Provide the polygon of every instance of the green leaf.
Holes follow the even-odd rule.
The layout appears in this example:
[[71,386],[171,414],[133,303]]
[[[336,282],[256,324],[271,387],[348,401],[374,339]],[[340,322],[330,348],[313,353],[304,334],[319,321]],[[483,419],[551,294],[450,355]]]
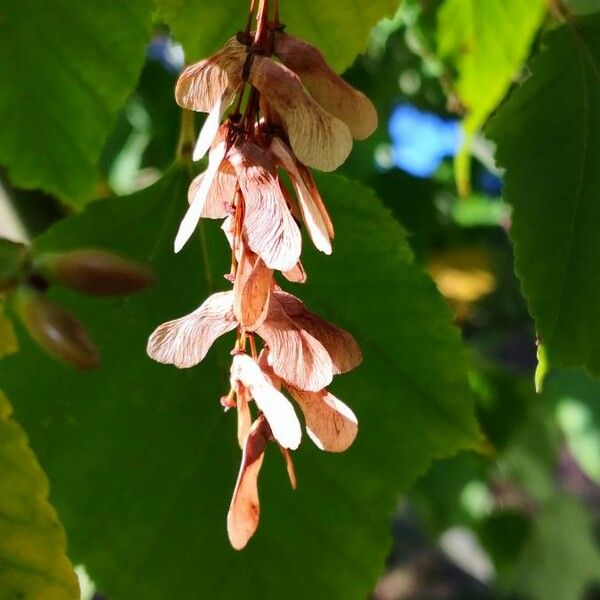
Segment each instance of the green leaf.
[[89,198],[98,175],[97,165],[104,142],[112,130],[118,111],[135,86],[145,55],[145,47],[150,38],[152,2],[148,0],[81,2],[74,0],[54,0],[51,6],[43,0],[28,0],[24,2],[0,0],[0,72],[5,83],[0,88],[0,121],[2,128],[0,139],[0,162],[8,167],[10,177],[16,185],[27,188],[39,188],[52,193],[71,203],[80,204]]
[[600,0],[563,0],[566,7],[572,14],[577,15],[583,15],[595,13],[600,12]]
[[600,172],[597,167],[600,157],[600,17],[563,26],[548,36],[545,50],[532,62],[530,78],[515,92],[491,122],[487,132],[498,145],[497,159],[506,169],[504,197],[514,208],[511,236],[515,244],[516,269],[540,338],[546,349],[549,367],[584,365],[594,374],[600,374],[600,311],[600,280],[596,274],[596,266],[600,260],[600,241],[596,226],[600,219]]
[[553,472],[556,467],[560,441],[554,421],[544,404],[532,402],[527,411],[521,418],[520,422],[497,461],[498,470],[502,475],[522,490],[536,503],[542,504],[552,500],[556,494],[555,476]]
[[[589,411],[597,400],[598,386],[589,378],[582,378],[582,372],[551,373],[545,383],[544,395],[529,403],[529,410],[520,419],[520,425],[497,461],[492,481],[499,479],[522,500],[514,505],[514,510],[520,505],[521,522],[509,523],[501,509],[492,515],[481,531],[486,547],[494,558],[499,585],[532,600],[579,600],[584,597],[583,590],[593,579],[597,580],[600,573],[600,549],[594,539],[594,519],[588,508],[577,499],[566,495],[558,488],[569,487],[576,491],[576,470],[557,469],[563,453],[563,440],[557,429],[552,408],[562,418],[563,432],[567,424],[569,445],[576,440],[576,432],[582,434],[582,414],[589,418],[586,429],[592,426]],[[579,451],[598,452],[597,444],[577,447]],[[580,481],[577,493],[581,499],[585,494],[585,485]],[[505,531],[502,535],[502,522],[493,524],[498,518],[504,522]],[[565,412],[569,412],[569,420],[565,419]],[[588,441],[593,433],[588,430]]]
[[566,496],[558,495],[544,505],[534,520],[528,537],[514,563],[510,565],[504,583],[513,589],[535,600],[580,600],[587,585],[591,580],[598,581],[600,570],[600,551],[593,537],[593,520],[586,510],[575,500]]
[[456,198],[449,208],[453,221],[462,228],[502,226],[510,221],[510,207],[500,199],[488,197],[484,195],[476,194],[472,194],[463,198]]
[[545,0],[485,0],[445,0],[438,16],[438,52],[441,58],[451,64],[458,71],[454,89],[467,112],[463,122],[465,139],[455,164],[458,188],[465,195],[469,187],[469,163],[472,138],[507,92],[527,57],[531,43],[543,17],[546,5]]
[[592,378],[582,370],[575,370],[554,372],[548,378],[544,396],[554,411],[557,422],[564,436],[571,453],[584,473],[591,479],[600,485],[600,382]]
[[[235,436],[235,415],[223,412],[218,398],[228,390],[231,334],[197,368],[182,371],[152,362],[145,355],[145,340],[157,323],[190,312],[213,290],[229,286],[220,276],[229,270],[229,249],[217,222],[202,223],[203,237],[193,239],[178,256],[172,254],[173,239],[185,208],[186,175],[176,167],[154,186],[131,196],[93,203],[81,214],[61,222],[36,243],[39,249],[54,250],[92,244],[152,262],[158,276],[156,288],[126,301],[88,301],[66,292],[56,297],[86,322],[104,357],[99,371],[83,376],[48,360],[24,338],[22,352],[0,363],[0,378],[15,398],[39,455],[53,480],[55,498],[67,525],[74,555],[111,600],[138,598],[149,600],[213,597],[216,589],[220,599],[260,596],[265,599],[364,598],[373,587],[389,548],[389,521],[399,494],[438,457],[448,456],[463,447],[475,447],[479,441],[466,375],[465,359],[458,331],[451,324],[451,315],[431,281],[414,262],[402,230],[368,189],[335,176],[319,177],[322,192],[331,207],[337,231],[334,255],[327,257],[305,248],[309,282],[292,289],[314,310],[353,332],[363,347],[365,363],[353,373],[337,378],[332,390],[355,409],[361,425],[354,447],[342,455],[322,454],[307,438],[294,456],[299,483],[297,492],[290,490],[280,455],[270,447],[260,481],[262,503],[261,526],[244,552],[233,552],[226,538],[225,518],[240,459]],[[37,376],[23,381],[24,365]]]
[[26,436],[19,426],[12,418],[12,409],[5,395],[0,391],[0,480],[2,484],[0,491],[0,599],[5,600],[27,599],[36,600],[78,600],[80,596],[77,578],[65,554],[66,538],[55,511],[48,501],[48,482],[28,444]]
[[[368,2],[357,2],[353,0],[337,0],[333,4],[316,0],[285,0],[281,5],[281,18],[290,34],[306,39],[322,51],[331,67],[340,72],[352,63],[358,53],[364,51],[372,28],[379,20],[394,13],[398,5],[398,0],[372,0]],[[157,0],[161,17],[171,28],[175,36],[183,45],[188,63],[208,56],[220,48],[228,38],[245,27],[248,3],[241,0],[224,0],[209,3],[204,0]]]
[[[477,531],[478,537],[492,560],[496,571],[496,580],[501,582],[503,578],[509,579],[513,572],[516,557],[520,556],[526,543],[530,539],[532,532],[532,519],[528,517],[526,513],[510,508],[500,508],[483,520]],[[533,570],[537,565],[532,565]]]

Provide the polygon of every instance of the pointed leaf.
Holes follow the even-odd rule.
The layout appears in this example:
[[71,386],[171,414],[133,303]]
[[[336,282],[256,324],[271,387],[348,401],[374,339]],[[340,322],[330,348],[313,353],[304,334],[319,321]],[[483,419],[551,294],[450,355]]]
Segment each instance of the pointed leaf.
[[463,124],[466,139],[456,160],[457,183],[462,192],[467,190],[469,181],[470,140],[502,99],[519,73],[527,56],[532,41],[544,15],[546,4],[545,0],[484,0],[445,0],[438,17],[438,50],[440,57],[448,61],[457,71],[456,92],[466,112]]
[[505,197],[514,207],[511,235],[515,244],[516,269],[540,338],[546,349],[550,367],[583,365],[596,374],[600,374],[600,311],[600,283],[596,267],[600,259],[600,239],[596,228],[600,218],[600,172],[597,167],[600,160],[600,17],[562,27],[548,36],[546,47],[531,65],[532,75],[512,96],[490,124],[488,133],[498,145],[497,156],[499,163],[506,168]]
[[48,482],[28,444],[27,436],[12,417],[12,409],[4,394],[0,392],[0,598],[7,599],[79,600],[79,588],[76,576],[65,554],[66,546],[65,534],[54,509],[48,502]]
[[580,600],[591,581],[598,582],[600,571],[600,552],[594,538],[594,521],[582,505],[574,499],[567,496],[558,495],[542,507],[532,526],[532,530],[521,551],[515,558],[514,568],[503,584],[535,600]]
[[144,60],[146,45],[150,39],[152,4],[150,0],[79,2],[75,0],[57,0],[50,6],[43,0],[30,0],[23,2],[0,0],[0,71],[3,81],[0,91],[0,121],[2,128],[0,139],[0,163],[7,166],[13,183],[26,188],[41,188],[77,205],[88,199],[97,177],[97,165],[104,142],[112,130],[119,110],[135,86]]

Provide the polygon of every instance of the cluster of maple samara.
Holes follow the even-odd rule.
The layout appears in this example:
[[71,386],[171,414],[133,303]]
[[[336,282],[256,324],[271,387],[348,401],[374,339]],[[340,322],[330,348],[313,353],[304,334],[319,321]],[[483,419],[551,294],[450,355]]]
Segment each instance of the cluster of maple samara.
[[352,335],[310,312],[298,298],[282,290],[276,277],[303,284],[308,279],[301,261],[302,227],[320,252],[332,254],[333,225],[308,167],[329,172],[341,165],[351,151],[352,140],[367,138],[377,127],[377,113],[370,101],[331,70],[318,50],[306,42],[285,33],[279,21],[277,5],[271,16],[268,0],[262,0],[256,15],[256,32],[248,28],[226,42],[218,53],[185,69],[176,84],[176,100],[183,108],[208,113],[192,156],[197,161],[208,152],[208,168],[191,182],[188,208],[175,239],[175,252],[179,251],[194,232],[201,218],[223,219],[222,227],[231,247],[231,271],[225,276],[232,284],[232,289],[211,295],[192,313],[159,326],[150,336],[147,353],[157,361],[187,368],[200,363],[217,337],[235,330],[236,338],[230,374],[230,392],[220,400],[226,409],[236,407],[242,460],[227,519],[228,536],[235,549],[242,549],[257,529],[259,518],[258,477],[267,444],[274,441],[283,453],[292,485],[296,485],[290,450],[298,449],[302,434],[300,422],[288,397],[294,399],[303,413],[307,434],[321,450],[337,452],[345,450],[357,436],[357,419],[351,409],[326,390],[335,375],[354,369],[361,361],[361,352]]

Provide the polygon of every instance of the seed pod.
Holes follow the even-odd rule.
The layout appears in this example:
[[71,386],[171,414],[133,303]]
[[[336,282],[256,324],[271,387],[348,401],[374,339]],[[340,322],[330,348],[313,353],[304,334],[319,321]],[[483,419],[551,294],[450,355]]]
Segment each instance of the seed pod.
[[82,249],[58,254],[43,254],[35,258],[34,271],[41,274],[50,281],[86,294],[102,296],[111,295],[126,295],[137,292],[151,285],[154,280],[153,273],[148,266],[133,262],[104,251],[93,249]]
[[96,367],[100,361],[100,356],[94,344],[90,339],[83,325],[68,311],[47,299],[42,293],[32,288],[24,286],[17,289],[13,299],[16,312],[32,338],[47,352],[54,357],[75,367],[82,370],[90,370]]
[[29,260],[29,250],[27,246],[4,238],[0,238],[0,292],[9,290],[15,287],[23,273]]

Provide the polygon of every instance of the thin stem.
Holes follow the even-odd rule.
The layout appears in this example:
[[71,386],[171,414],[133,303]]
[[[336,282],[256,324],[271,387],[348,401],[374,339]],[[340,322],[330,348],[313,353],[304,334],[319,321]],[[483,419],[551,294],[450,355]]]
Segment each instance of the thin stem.
[[267,130],[270,128],[272,120],[270,110],[268,103],[264,103],[260,108],[261,113],[263,120],[263,125],[262,130]]
[[209,259],[209,255],[204,224],[201,219],[198,225],[198,231],[201,247],[202,258],[204,269],[205,278],[208,290],[211,294],[215,291],[215,287],[211,267],[211,263]]
[[551,14],[559,23],[563,23],[571,18],[571,14],[567,8],[561,0],[546,0],[546,3]]
[[254,335],[249,333],[248,336],[251,350],[252,358],[256,360],[258,359],[258,355]]
[[245,29],[245,33],[247,37],[250,33],[251,29],[252,19],[254,15],[255,7],[255,0],[251,0],[246,24]]
[[245,352],[246,351],[247,335],[246,333],[243,329],[239,337],[238,342],[239,345],[238,350]]
[[195,143],[195,115],[193,111],[185,109],[182,109],[181,113],[180,132],[176,155],[177,160],[181,163],[191,165],[192,161],[192,156]]
[[238,265],[237,256],[241,241],[244,213],[244,203],[243,196],[238,185],[234,202],[235,213],[234,214],[234,226],[232,248],[231,271],[232,278],[236,276]]
[[236,394],[234,389],[232,386],[227,396],[221,398],[221,405],[225,408],[223,409],[227,410],[237,405],[236,404],[235,398]]
[[238,121],[241,115],[240,110],[241,110],[241,106],[246,89],[246,85],[244,84],[238,95],[235,107],[229,116],[230,119],[234,121]]
[[252,87],[244,113],[242,118],[244,127],[248,135],[253,135],[254,125],[256,121],[256,116],[259,106],[260,95],[257,89]]
[[266,52],[266,43],[268,40],[269,29],[268,28],[269,4],[269,0],[260,0],[257,16],[257,29],[253,45],[253,48],[261,49]]

